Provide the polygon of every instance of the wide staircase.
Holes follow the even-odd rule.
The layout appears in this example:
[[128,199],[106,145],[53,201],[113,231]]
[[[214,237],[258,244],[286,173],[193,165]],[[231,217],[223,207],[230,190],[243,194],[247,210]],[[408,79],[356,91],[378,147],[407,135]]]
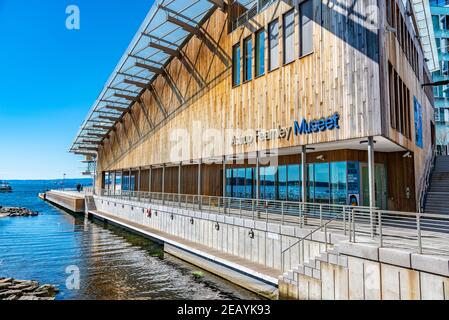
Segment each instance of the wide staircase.
[[431,173],[430,186],[426,197],[425,208],[425,213],[444,214],[449,214],[449,156],[438,156],[435,161],[435,165],[432,174]]

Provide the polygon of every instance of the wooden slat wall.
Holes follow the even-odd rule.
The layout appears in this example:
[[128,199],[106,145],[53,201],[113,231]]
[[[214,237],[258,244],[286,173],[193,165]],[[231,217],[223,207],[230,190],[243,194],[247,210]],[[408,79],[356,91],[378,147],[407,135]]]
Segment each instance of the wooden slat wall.
[[[423,106],[424,142],[427,148],[430,144],[430,136],[427,132],[433,110],[411,68],[395,41],[393,34],[376,28],[383,23],[385,13],[384,2],[375,0],[351,0],[327,1],[314,0],[315,21],[313,34],[314,46],[313,53],[232,89],[231,64],[226,65],[220,56],[225,56],[231,62],[232,46],[264,26],[277,17],[280,23],[280,60],[282,64],[282,14],[292,8],[282,0],[271,6],[246,25],[228,34],[227,15],[220,10],[216,10],[202,28],[213,43],[218,44],[218,50],[222,55],[210,51],[200,39],[193,37],[181,51],[207,85],[203,88],[178,59],[174,59],[166,68],[172,82],[186,103],[180,103],[175,92],[164,77],[159,77],[154,84],[158,100],[170,115],[166,120],[153,94],[147,91],[143,95],[143,105],[136,103],[99,151],[98,172],[116,170],[183,161],[272,148],[280,148],[370,136],[383,135],[415,153],[415,173],[418,180],[422,172],[426,151],[416,147],[414,141],[406,139],[389,127],[388,88],[384,88],[388,78],[385,66],[389,59],[406,82],[413,95],[417,96]],[[247,146],[233,147],[231,143],[232,136],[244,134],[241,130],[272,129],[281,126],[291,126],[294,120],[314,119],[332,115],[339,112],[341,129],[297,137],[284,141]],[[184,193],[196,193],[194,168],[188,168],[186,175],[192,175],[188,187],[183,183]],[[299,17],[296,11],[295,22],[296,55],[299,56]],[[161,191],[161,182],[154,182],[152,191]],[[266,37],[265,65],[268,66],[268,37]],[[372,10],[380,3],[380,13],[372,15]],[[162,178],[157,169],[153,181]],[[353,8],[349,18],[345,8]],[[158,125],[151,130],[149,120]],[[184,147],[183,152],[175,151],[178,146]],[[414,136],[413,118],[411,114],[412,132]]]

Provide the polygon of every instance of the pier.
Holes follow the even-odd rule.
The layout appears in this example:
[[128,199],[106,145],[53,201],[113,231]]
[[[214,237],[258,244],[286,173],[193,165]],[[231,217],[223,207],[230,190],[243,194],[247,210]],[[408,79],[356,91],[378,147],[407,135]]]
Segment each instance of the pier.
[[[200,197],[172,194],[128,192],[112,193],[104,190],[98,195],[87,197],[86,214],[162,243],[165,251],[239,285],[268,298],[323,299],[448,299],[449,277],[449,218],[445,216],[376,211],[375,228],[370,222],[369,209],[360,207],[340,206],[325,206],[317,204],[298,204],[294,207],[288,202],[263,202],[250,205],[242,199],[229,199],[218,197]],[[66,197],[71,198],[71,192],[67,192]]]

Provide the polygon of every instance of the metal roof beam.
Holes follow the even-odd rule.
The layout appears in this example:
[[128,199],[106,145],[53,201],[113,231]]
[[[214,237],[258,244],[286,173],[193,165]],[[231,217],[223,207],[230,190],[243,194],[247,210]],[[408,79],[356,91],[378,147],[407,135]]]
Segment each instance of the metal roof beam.
[[128,89],[124,89],[116,87],[108,87],[109,89],[113,90],[122,91],[120,92],[125,92],[133,94],[137,94],[139,93]]
[[116,101],[104,99],[103,101],[103,99],[99,101],[109,103],[115,103],[125,105],[127,105],[128,107],[129,103],[122,102],[120,101]]
[[184,19],[192,22],[196,25],[200,24],[195,20],[185,15],[170,8],[162,5],[160,3],[159,8],[160,8],[165,11],[169,13],[171,13],[176,16],[181,17]]
[[198,36],[200,34],[199,30],[195,27],[190,25],[189,24],[179,20],[172,16],[168,15],[167,20],[167,21],[180,27],[189,32],[194,34]]
[[95,128],[98,128],[108,130],[113,130],[114,127],[112,126],[94,125]]
[[120,117],[112,117],[101,115],[100,114],[99,118],[104,119],[110,120],[115,122],[116,121],[120,119]]
[[124,99],[132,101],[138,101],[138,97],[122,94],[116,93],[115,93],[114,94],[115,97]]
[[107,135],[103,133],[102,134],[96,133],[94,133],[88,132],[87,135],[97,137],[103,138]]
[[130,77],[137,79],[139,79],[145,81],[149,81],[149,79],[147,78],[136,75],[134,75],[127,73],[121,72],[119,72],[117,73],[123,76]]
[[142,63],[138,62],[137,61],[134,65],[139,68],[145,69],[153,73],[157,74],[161,74],[165,71],[161,68],[159,68]]
[[215,5],[221,9],[223,11],[225,11],[227,7],[227,5],[224,0],[206,0],[209,2]]
[[145,61],[150,63],[155,64],[162,66],[164,65],[162,63],[151,59],[136,55],[137,54],[128,54],[129,57],[137,59],[145,60]]
[[148,83],[144,83],[128,79],[124,79],[124,81],[123,82],[127,84],[133,85],[137,87],[147,89],[149,88],[149,84]]
[[119,107],[117,106],[107,105],[103,107],[107,109],[111,109],[121,112],[125,112],[129,110],[129,108]]
[[149,44],[149,46],[162,51],[172,56],[180,58],[180,52],[177,50],[172,49],[154,42],[151,41]]

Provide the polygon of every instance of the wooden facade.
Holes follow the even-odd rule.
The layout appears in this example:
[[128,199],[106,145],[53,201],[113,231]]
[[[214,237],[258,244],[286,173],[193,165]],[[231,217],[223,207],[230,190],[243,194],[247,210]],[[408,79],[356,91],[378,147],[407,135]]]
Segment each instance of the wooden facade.
[[[172,164],[200,159],[215,158],[221,159],[223,155],[239,154],[274,148],[287,148],[378,136],[382,136],[412,153],[414,158],[404,160],[399,152],[386,153],[376,152],[376,162],[386,162],[388,169],[390,208],[412,210],[419,192],[417,188],[432,143],[430,129],[433,111],[432,103],[421,87],[425,71],[423,56],[419,50],[419,71],[417,76],[400,46],[394,33],[386,31],[386,7],[384,1],[366,0],[353,2],[348,0],[335,1],[313,0],[313,53],[299,57],[299,15],[296,0],[293,5],[280,0],[232,32],[230,26],[232,15],[217,9],[201,27],[202,37],[193,36],[182,49],[182,59],[174,59],[165,67],[166,75],[160,75],[153,84],[154,90],[143,92],[141,104],[137,101],[103,143],[98,153],[98,172],[141,168],[141,191],[149,190],[149,167],[170,164],[165,170],[165,180],[162,184],[162,168],[153,168],[151,190],[169,192],[178,193],[178,167]],[[279,19],[279,68],[234,87],[232,85],[232,46],[248,37],[254,38],[255,31],[263,29],[274,19]],[[423,107],[423,148],[416,146],[412,100],[408,116],[411,121],[411,134],[409,139],[391,128],[388,80],[388,62],[394,66],[410,90],[410,99],[417,98]],[[337,113],[340,117],[340,128],[317,133],[238,146],[232,146],[232,138],[260,129],[269,130],[274,128],[291,126],[295,120],[324,118]],[[287,64],[282,64],[283,48],[283,14],[294,8],[295,12],[295,60]],[[204,165],[201,194],[222,195],[223,176],[221,165]],[[198,192],[198,165],[182,165],[181,174],[181,193],[194,194]],[[327,152],[326,157],[347,160],[355,159],[366,161],[366,152],[349,149],[337,152]],[[414,191],[412,196],[405,199],[403,187],[407,183]],[[296,160],[299,156],[280,157],[279,162]],[[265,36],[265,51],[268,47],[268,37]],[[265,54],[265,66],[268,66],[268,54]],[[233,6],[229,6],[229,12],[236,11]],[[315,155],[309,154],[311,162]],[[402,4],[399,9],[405,14]]]

